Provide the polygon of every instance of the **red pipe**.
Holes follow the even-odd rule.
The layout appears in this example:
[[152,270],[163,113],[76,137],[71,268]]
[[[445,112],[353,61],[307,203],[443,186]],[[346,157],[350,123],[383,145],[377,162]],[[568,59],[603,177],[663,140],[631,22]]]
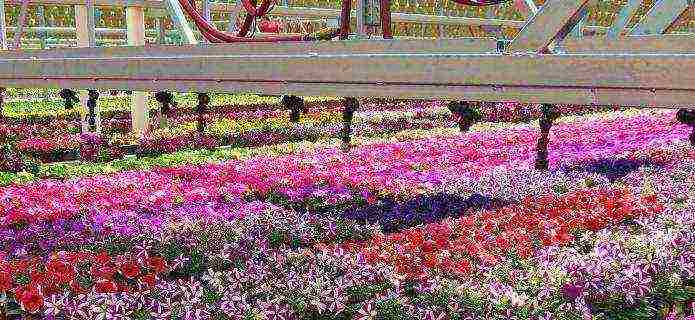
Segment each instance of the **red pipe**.
[[203,36],[211,42],[217,43],[222,42],[230,43],[243,42],[270,42],[293,41],[305,41],[305,36],[300,35],[296,36],[283,36],[260,38],[249,38],[241,37],[224,32],[218,30],[207,21],[197,12],[196,8],[189,3],[188,0],[178,0],[184,10],[192,19],[201,32]]
[[[339,39],[344,40],[348,39],[348,36],[350,32],[350,22],[351,6],[352,0],[342,0],[341,8],[340,23],[340,33]],[[357,0],[360,1],[362,0]]]
[[270,6],[270,1],[263,1],[259,7],[257,9],[254,3],[252,3],[252,0],[242,0],[242,3],[244,7],[248,13],[249,14],[257,17],[262,16],[268,13]]
[[262,16],[268,13],[270,8],[271,0],[264,0],[258,8],[255,7],[255,1],[251,0],[242,0],[242,3],[248,12],[242,25],[239,30],[237,34],[238,37],[245,37],[250,30],[252,25],[255,18]]
[[382,33],[384,39],[393,39],[391,28],[391,17],[390,4],[390,0],[380,0],[381,15]]

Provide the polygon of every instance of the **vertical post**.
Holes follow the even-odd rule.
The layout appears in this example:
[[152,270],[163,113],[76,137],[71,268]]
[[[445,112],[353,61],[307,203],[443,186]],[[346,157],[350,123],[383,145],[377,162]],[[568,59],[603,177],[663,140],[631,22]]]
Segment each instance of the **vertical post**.
[[197,93],[198,104],[196,109],[197,117],[197,131],[199,134],[203,134],[205,129],[205,115],[207,112],[209,107],[210,99],[209,95],[206,93]]
[[89,117],[88,121],[89,127],[89,131],[96,132],[100,134],[100,129],[98,125],[96,114],[98,98],[99,98],[99,92],[96,90],[89,90],[88,95],[87,105],[89,112]]
[[5,2],[4,0],[0,0],[0,50],[7,50],[7,30],[5,12]]
[[[342,0],[341,8],[340,23],[340,31],[339,40],[347,40],[350,32],[350,26],[351,4],[351,0]],[[361,0],[357,0],[359,6]],[[358,22],[358,29],[359,27],[359,20]],[[359,18],[359,13],[358,16]]]
[[300,118],[301,112],[305,111],[305,106],[303,98],[295,96],[286,95],[282,97],[281,102],[284,108],[290,110],[290,122],[295,123],[299,122]]
[[556,120],[560,115],[554,110],[554,106],[549,104],[545,104],[541,106],[543,115],[540,120],[540,136],[538,140],[537,147],[537,154],[536,158],[535,167],[538,170],[548,170],[548,152],[549,136],[549,132],[554,120]]
[[159,128],[164,128],[168,126],[168,118],[176,104],[172,93],[167,91],[163,91],[161,92],[157,92],[155,95],[156,100],[161,104],[161,107],[159,115]]
[[[85,5],[75,5],[75,17],[77,40],[78,47],[96,47],[94,7],[94,0],[87,0]],[[96,101],[98,98],[98,92],[90,89],[88,92],[80,91],[79,98],[81,109],[82,107],[81,118],[82,132],[87,132],[91,129],[95,130],[97,133],[101,133],[101,126],[100,109]]]
[[[131,6],[126,8],[127,37],[128,45],[131,46],[141,46],[145,45],[144,7]],[[146,96],[144,92],[134,92],[131,96],[131,113],[132,129],[135,134],[145,134],[148,130],[148,113]]]
[[356,34],[358,38],[360,38],[365,37],[367,33],[365,19],[365,1],[369,1],[367,0],[356,0]]
[[156,27],[158,32],[157,37],[157,44],[162,45],[166,44],[166,31],[164,27],[164,21],[163,17],[157,17],[155,21],[156,21]]
[[41,29],[38,33],[40,39],[40,43],[41,49],[46,49],[47,44],[46,42],[47,32],[42,29],[46,27],[45,11],[45,7],[43,6],[38,6],[36,9],[38,21],[38,25]]
[[391,26],[391,19],[390,0],[380,0],[380,6],[381,20],[383,39],[393,39],[392,33]]
[[14,40],[14,49],[16,50],[21,48],[21,39],[26,23],[28,12],[29,0],[23,0],[20,13],[15,31]]
[[237,21],[239,14],[241,11],[243,7],[242,0],[237,0],[235,6],[230,14],[229,22],[228,27],[228,32],[232,32],[236,31],[237,27]]
[[[446,38],[447,37],[446,32],[446,30],[443,24],[438,24],[439,38],[442,39]],[[444,16],[445,14],[444,9],[444,5],[440,0],[438,9],[438,13],[440,16]]]
[[689,125],[692,129],[690,136],[689,134],[689,139],[691,146],[695,147],[695,109],[680,109],[677,113],[677,120],[683,124]]
[[462,132],[468,132],[470,128],[475,122],[480,121],[482,117],[479,111],[476,110],[472,107],[470,102],[464,101],[453,101],[448,104],[448,108],[452,113],[458,117],[457,122],[461,133]]
[[[204,18],[206,21],[211,23],[212,25],[212,20],[210,6],[209,0],[202,0],[202,14]],[[204,38],[203,41],[207,43],[208,42],[210,42],[208,40]]]
[[351,128],[354,112],[359,108],[359,103],[357,99],[352,97],[346,97],[343,101],[343,107],[344,105],[343,114],[343,119],[342,142],[342,146],[343,150],[349,150],[350,148],[352,128]]

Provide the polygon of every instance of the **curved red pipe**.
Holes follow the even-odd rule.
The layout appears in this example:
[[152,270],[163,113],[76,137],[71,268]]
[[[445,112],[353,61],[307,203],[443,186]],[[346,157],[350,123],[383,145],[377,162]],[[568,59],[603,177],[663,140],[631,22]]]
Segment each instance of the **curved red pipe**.
[[259,7],[257,9],[256,7],[252,0],[242,0],[242,3],[248,14],[258,17],[267,14],[269,10],[271,2],[269,1],[263,1]]
[[255,18],[262,16],[268,13],[271,4],[271,0],[264,0],[257,9],[255,6],[255,1],[251,0],[241,0],[244,7],[248,12],[243,23],[240,28],[237,34],[238,37],[245,37],[250,30],[252,25]]
[[[249,38],[241,37],[218,30],[201,16],[193,5],[186,0],[178,0],[184,10],[191,18],[199,29],[204,37],[209,41],[215,43],[225,42],[225,43],[248,42],[271,42],[294,41],[306,41],[305,37],[301,35],[293,36],[282,36],[259,38]],[[262,3],[261,8],[264,7]],[[247,15],[248,18],[251,15]]]

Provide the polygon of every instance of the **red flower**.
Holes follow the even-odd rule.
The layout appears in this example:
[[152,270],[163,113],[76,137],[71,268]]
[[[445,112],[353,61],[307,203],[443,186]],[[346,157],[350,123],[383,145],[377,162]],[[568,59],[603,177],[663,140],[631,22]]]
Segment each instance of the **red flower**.
[[121,266],[121,272],[126,278],[133,279],[137,277],[140,273],[140,269],[138,265],[134,262],[132,261],[128,261]]
[[111,259],[105,251],[103,251],[94,257],[96,263],[100,265],[102,265],[106,264],[111,261]]
[[60,261],[56,259],[51,259],[46,265],[46,272],[49,277],[55,281],[59,283],[67,283],[71,281],[75,277],[76,273],[75,268],[67,263]]
[[149,287],[153,287],[155,283],[156,278],[154,273],[148,273],[141,278],[141,280],[145,285]]
[[161,273],[167,270],[167,264],[166,260],[161,257],[151,257],[149,260],[149,266],[157,273]]
[[39,311],[43,307],[44,303],[44,298],[42,294],[39,289],[35,287],[32,287],[27,290],[22,291],[18,296],[19,303],[23,310],[29,313],[34,313]]
[[6,291],[10,289],[12,285],[12,273],[10,265],[7,262],[4,261],[0,262],[0,292],[2,292]]
[[464,259],[461,259],[456,265],[456,271],[462,274],[468,274],[471,270],[470,263],[468,260]]
[[437,255],[433,254],[426,254],[423,260],[424,265],[429,268],[434,268],[437,266],[438,262],[438,260]]
[[95,288],[96,292],[101,293],[113,293],[118,292],[118,288],[115,282],[111,280],[101,280],[97,282],[96,281]]
[[435,245],[434,241],[430,240],[428,240],[421,244],[421,246],[422,252],[426,253],[430,253],[434,251],[435,249]]
[[91,271],[92,275],[95,277],[101,278],[109,280],[113,278],[113,276],[116,272],[115,268],[111,266],[107,265],[98,266],[94,265],[96,266],[92,266]]

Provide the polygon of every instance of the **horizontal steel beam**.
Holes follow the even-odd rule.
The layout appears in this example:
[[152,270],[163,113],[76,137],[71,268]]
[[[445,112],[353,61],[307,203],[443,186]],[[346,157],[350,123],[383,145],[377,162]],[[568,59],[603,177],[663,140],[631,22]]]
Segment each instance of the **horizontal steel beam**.
[[628,36],[612,39],[604,37],[590,37],[579,39],[568,39],[563,42],[563,49],[568,53],[611,54],[624,54],[628,53],[637,54],[692,54],[695,44],[695,36],[691,35],[668,34],[668,35]]
[[[253,44],[196,46],[161,46],[46,50],[0,53],[0,87],[59,87],[138,90],[143,91],[250,92],[274,95],[282,94],[336,96],[461,99],[490,101],[511,100],[533,103],[560,103],[638,106],[690,106],[695,95],[695,54],[642,53],[630,54],[539,54],[508,55],[491,52],[492,41],[463,40],[417,41],[379,41],[357,40],[340,42],[302,43],[277,45],[257,43]],[[695,42],[690,40],[691,52],[695,52]]]

